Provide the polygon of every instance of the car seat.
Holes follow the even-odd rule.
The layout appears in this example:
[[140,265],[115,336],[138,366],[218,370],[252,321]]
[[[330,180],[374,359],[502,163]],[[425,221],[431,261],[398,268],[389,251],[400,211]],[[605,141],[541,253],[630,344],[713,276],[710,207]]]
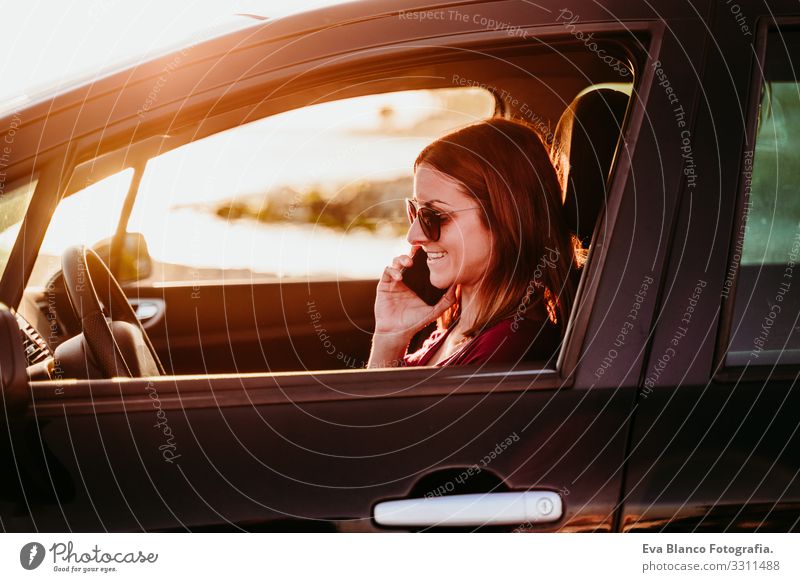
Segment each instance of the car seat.
[[629,99],[626,93],[611,88],[597,88],[581,94],[573,100],[562,114],[556,128],[551,154],[562,184],[562,192],[566,220],[585,248],[589,246],[597,221],[605,205],[607,197],[607,183],[619,140]]

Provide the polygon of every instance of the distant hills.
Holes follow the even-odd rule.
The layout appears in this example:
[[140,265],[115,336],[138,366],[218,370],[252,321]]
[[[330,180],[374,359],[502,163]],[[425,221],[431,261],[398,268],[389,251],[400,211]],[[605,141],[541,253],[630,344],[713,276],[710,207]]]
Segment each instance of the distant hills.
[[212,205],[210,209],[219,217],[226,220],[252,219],[264,223],[290,223],[318,225],[347,232],[356,228],[387,235],[403,235],[408,229],[404,199],[412,196],[412,176],[388,180],[360,181],[344,185],[328,192],[318,188],[310,188],[300,191],[290,186],[259,194],[247,194]]

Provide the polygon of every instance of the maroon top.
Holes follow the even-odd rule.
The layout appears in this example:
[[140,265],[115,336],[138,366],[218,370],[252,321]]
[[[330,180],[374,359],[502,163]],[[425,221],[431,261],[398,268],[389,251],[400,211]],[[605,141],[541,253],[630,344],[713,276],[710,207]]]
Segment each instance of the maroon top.
[[[457,350],[451,356],[435,365],[442,366],[477,364],[514,364],[525,361],[548,361],[559,349],[560,340],[559,328],[548,319],[544,322],[540,320],[521,319],[510,317],[484,330]],[[439,346],[443,343],[452,326],[447,329],[437,329],[427,338],[420,349],[411,354],[406,354],[403,359],[403,366],[426,366]]]

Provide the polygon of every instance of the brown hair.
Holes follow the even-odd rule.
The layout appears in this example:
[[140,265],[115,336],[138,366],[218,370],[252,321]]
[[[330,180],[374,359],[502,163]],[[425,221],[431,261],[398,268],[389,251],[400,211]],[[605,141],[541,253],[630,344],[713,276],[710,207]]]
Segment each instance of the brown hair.
[[[493,237],[492,259],[477,290],[479,306],[475,323],[463,334],[472,336],[503,319],[525,312],[536,304],[555,323],[560,324],[563,334],[576,291],[576,269],[580,268],[583,258],[579,251],[580,245],[567,226],[563,215],[561,188],[546,148],[537,131],[524,122],[499,118],[493,118],[466,127],[444,136],[425,147],[415,160],[414,169],[424,163],[460,182],[466,194],[475,199],[484,210],[481,217]],[[439,328],[449,327],[460,312],[460,288],[456,287],[457,302],[438,319]]]

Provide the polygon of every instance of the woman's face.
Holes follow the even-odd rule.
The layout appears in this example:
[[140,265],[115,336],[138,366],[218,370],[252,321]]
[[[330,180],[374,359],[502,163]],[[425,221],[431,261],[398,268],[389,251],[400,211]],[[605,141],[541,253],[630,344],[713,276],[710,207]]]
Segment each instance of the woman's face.
[[491,233],[481,220],[482,212],[479,202],[465,193],[460,183],[425,163],[418,165],[414,178],[414,197],[419,207],[427,206],[444,213],[460,210],[464,211],[443,215],[439,241],[431,241],[424,235],[418,219],[411,226],[407,238],[409,244],[422,246],[428,255],[427,263],[430,270],[430,281],[437,288],[446,289],[455,284],[474,287],[486,272],[490,259],[492,247]]

